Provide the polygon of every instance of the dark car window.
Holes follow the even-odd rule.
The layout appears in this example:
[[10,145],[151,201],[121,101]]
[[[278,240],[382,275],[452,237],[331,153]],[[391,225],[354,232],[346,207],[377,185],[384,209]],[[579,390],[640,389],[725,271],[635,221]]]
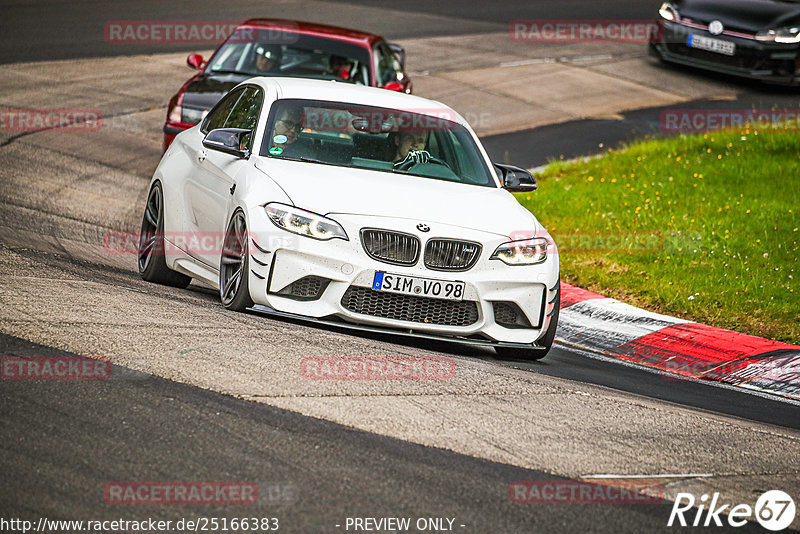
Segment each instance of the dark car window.
[[201,132],[205,134],[214,129],[223,128],[226,121],[230,113],[237,101],[246,88],[239,88],[229,93],[219,101],[206,117],[201,127]]
[[379,87],[391,82],[396,82],[398,79],[398,74],[401,70],[400,64],[397,58],[385,42],[380,42],[375,48],[375,53],[376,75]]
[[[334,38],[321,37],[279,30],[259,30],[251,28],[240,28],[230,36],[209,61],[205,70],[205,74],[226,73],[235,73],[250,76],[285,76],[327,79],[359,84],[369,84],[369,72],[370,56],[369,49],[361,45],[348,42]],[[259,57],[271,59],[259,61]]]
[[[248,86],[244,91],[230,112],[224,124],[223,128],[240,128],[255,131],[263,100],[263,93],[260,88],[252,86]],[[249,147],[252,134],[245,139]]]
[[[473,136],[462,124],[446,117],[456,118],[449,109],[433,110],[428,114],[358,104],[317,100],[281,99],[272,104],[260,152],[260,156],[289,160],[296,160],[348,168],[366,169],[402,175],[409,175],[479,186],[496,187],[496,183]],[[421,160],[414,164],[414,156],[406,163],[412,149]],[[423,146],[416,146],[410,141],[419,139]]]

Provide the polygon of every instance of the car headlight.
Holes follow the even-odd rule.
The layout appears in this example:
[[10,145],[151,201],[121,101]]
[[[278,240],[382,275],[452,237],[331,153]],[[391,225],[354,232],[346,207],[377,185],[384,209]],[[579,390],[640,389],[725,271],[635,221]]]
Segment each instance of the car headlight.
[[541,263],[545,261],[549,244],[546,238],[541,237],[519,241],[508,242],[501,245],[496,249],[490,259],[498,259],[509,265],[531,265]]
[[663,19],[671,21],[676,21],[681,20],[677,10],[673,4],[669,2],[664,2],[661,6],[659,10],[659,14]]
[[337,238],[349,240],[345,231],[336,221],[311,212],[283,204],[271,203],[264,207],[271,221],[278,227],[289,232],[319,240],[328,240]]
[[769,30],[760,32],[756,34],[756,39],[760,41],[764,41],[780,43],[796,43],[800,42],[800,25],[789,27]]

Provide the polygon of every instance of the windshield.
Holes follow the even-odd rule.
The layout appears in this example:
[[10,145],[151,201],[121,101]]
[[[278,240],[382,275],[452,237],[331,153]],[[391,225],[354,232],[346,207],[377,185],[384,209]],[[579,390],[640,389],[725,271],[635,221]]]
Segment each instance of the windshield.
[[261,150],[262,156],[354,168],[370,169],[390,173],[398,173],[496,188],[495,182],[473,137],[465,127],[445,117],[453,117],[453,112],[446,108],[421,113],[335,102],[287,99],[276,101],[272,106]]
[[368,48],[332,39],[311,36],[278,30],[261,30],[246,28],[240,28],[235,31],[211,58],[205,70],[206,74],[223,73],[234,73],[252,76],[284,76],[317,78],[343,81],[365,85],[370,85],[369,65],[370,56]]

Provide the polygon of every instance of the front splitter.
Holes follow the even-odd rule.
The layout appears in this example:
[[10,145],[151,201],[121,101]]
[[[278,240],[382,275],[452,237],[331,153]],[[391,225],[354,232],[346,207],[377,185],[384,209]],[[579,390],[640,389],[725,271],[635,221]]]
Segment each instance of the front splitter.
[[513,348],[535,350],[546,350],[545,348],[535,344],[531,344],[495,341],[493,340],[439,335],[416,331],[412,329],[404,330],[356,324],[329,318],[313,318],[297,314],[283,312],[264,305],[255,305],[247,310],[250,311],[276,317],[281,317],[301,321],[310,325],[321,325],[352,331],[376,333],[418,339],[423,339],[495,348]]

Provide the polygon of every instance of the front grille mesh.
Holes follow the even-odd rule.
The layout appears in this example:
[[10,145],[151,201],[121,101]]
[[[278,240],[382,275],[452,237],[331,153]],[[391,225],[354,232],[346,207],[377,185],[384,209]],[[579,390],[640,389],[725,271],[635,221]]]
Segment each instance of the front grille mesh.
[[744,45],[737,46],[735,56],[730,56],[687,46],[685,38],[682,34],[680,38],[668,39],[666,45],[669,52],[689,58],[708,62],[733,68],[749,70],[769,70],[777,74],[792,74],[795,68],[794,60],[776,59],[771,58],[769,54]]
[[510,328],[533,328],[527,318],[518,305],[512,302],[505,302],[499,301],[493,303],[493,309],[495,321],[502,326]]
[[455,326],[468,326],[478,321],[478,307],[475,301],[455,301],[423,297],[419,297],[376,291],[369,288],[352,286],[347,289],[342,299],[341,303],[344,308],[355,313],[391,319],[425,324]]
[[430,239],[425,247],[424,264],[428,269],[450,271],[462,271],[470,269],[476,263],[481,251],[481,245],[473,242],[448,239]]
[[420,251],[420,243],[418,238],[412,235],[388,230],[368,229],[362,229],[361,234],[362,245],[369,256],[379,261],[400,265],[413,265],[417,263]]
[[327,286],[330,280],[315,276],[306,276],[290,284],[276,293],[278,294],[292,298],[307,300],[315,300],[319,298],[322,292]]

